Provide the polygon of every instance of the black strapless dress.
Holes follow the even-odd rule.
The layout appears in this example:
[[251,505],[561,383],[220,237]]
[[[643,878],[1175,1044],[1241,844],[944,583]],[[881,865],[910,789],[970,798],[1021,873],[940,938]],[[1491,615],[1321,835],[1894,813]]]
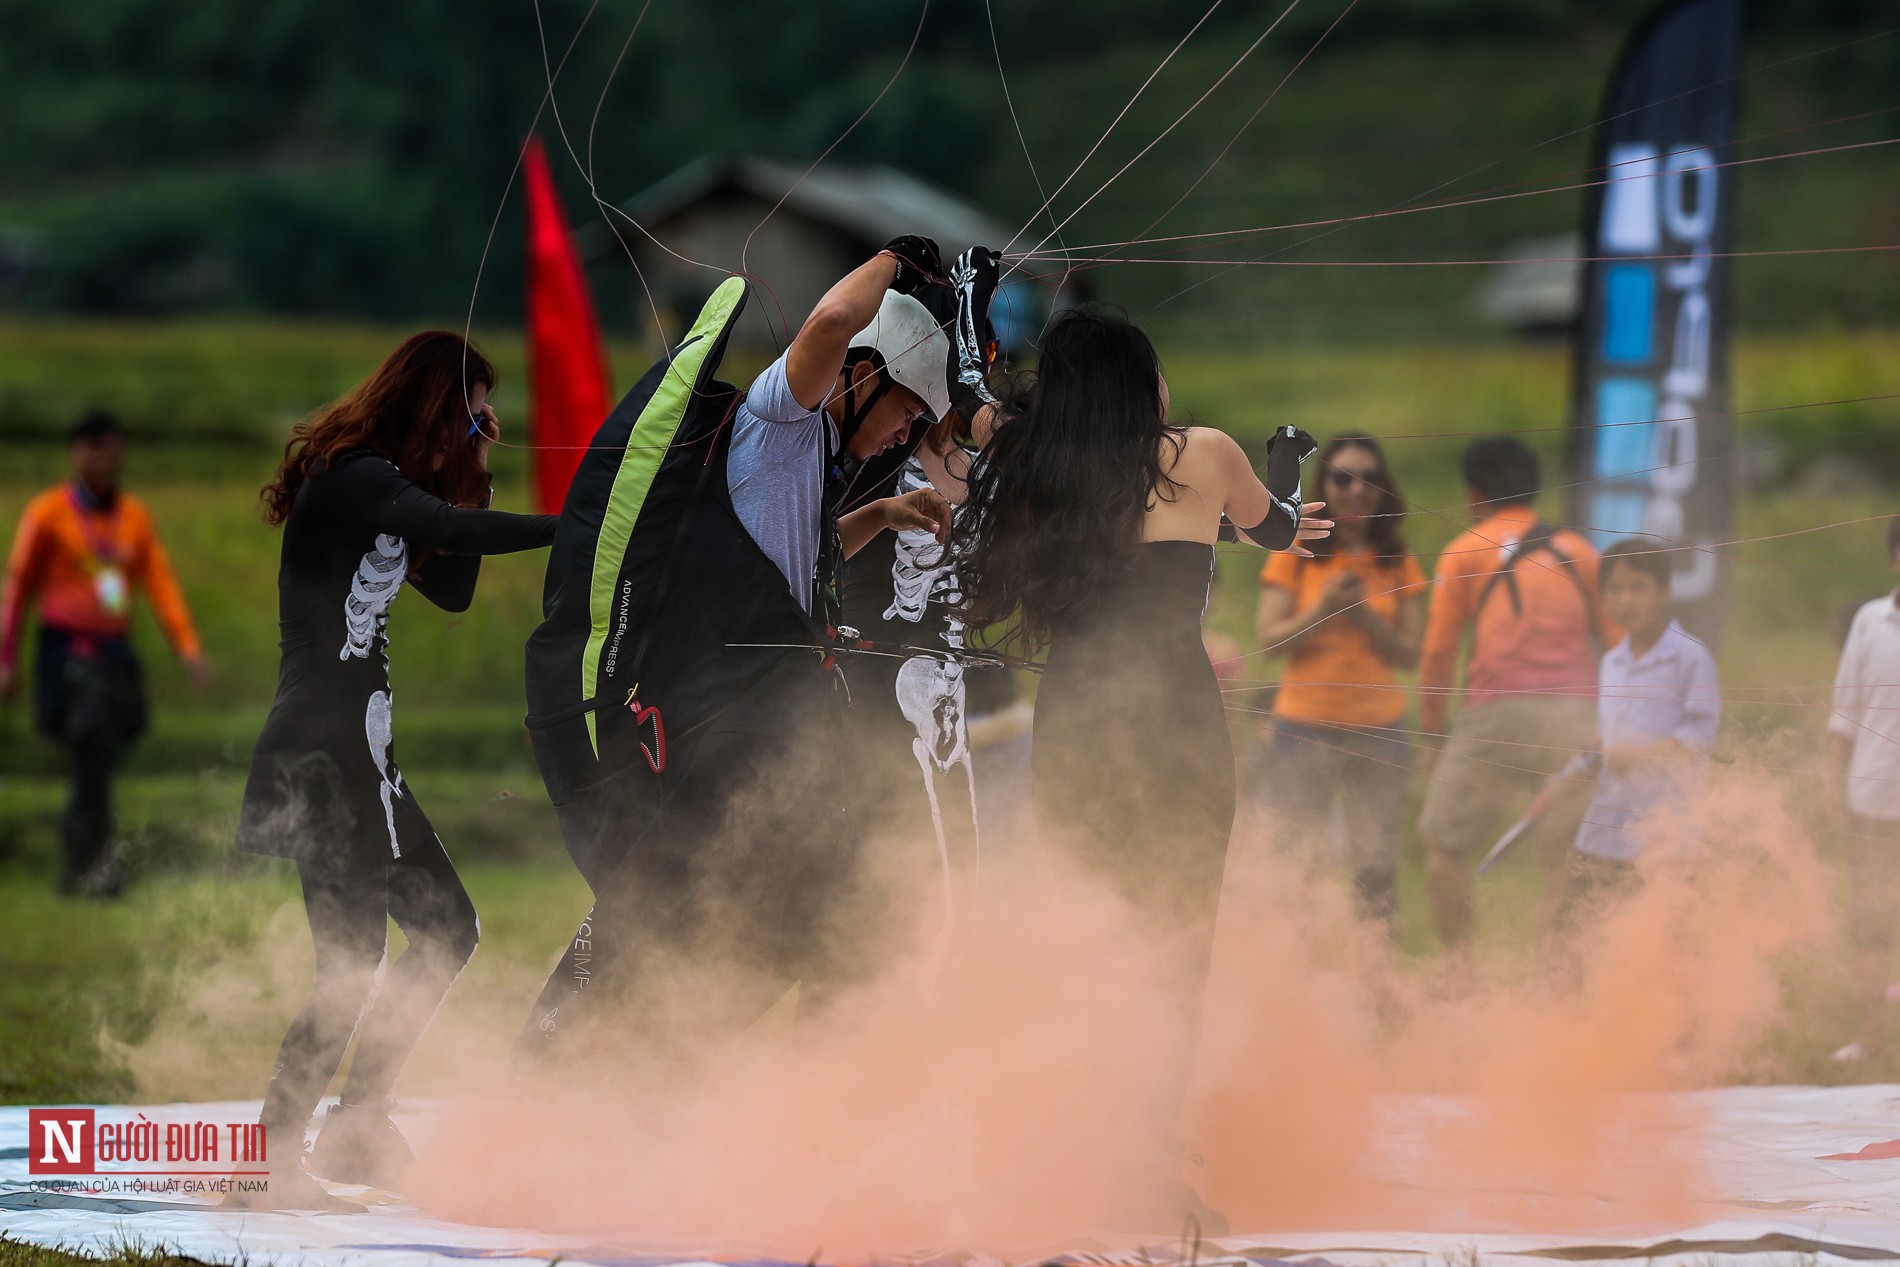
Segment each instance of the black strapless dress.
[[1207,964],[1235,807],[1234,759],[1220,690],[1200,633],[1213,568],[1213,546],[1173,539],[1142,544],[1128,569],[1111,583],[1089,610],[1059,629],[1050,646],[1036,701],[1032,765],[1033,796],[1044,836],[1110,878],[1145,919],[1179,943],[1195,995]]

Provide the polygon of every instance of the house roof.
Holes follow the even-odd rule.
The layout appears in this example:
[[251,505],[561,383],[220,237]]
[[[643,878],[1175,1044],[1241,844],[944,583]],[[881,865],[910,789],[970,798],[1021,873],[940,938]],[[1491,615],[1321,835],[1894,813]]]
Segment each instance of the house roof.
[[1566,326],[1576,321],[1581,306],[1583,267],[1577,258],[1584,252],[1581,235],[1574,233],[1517,240],[1506,249],[1501,260],[1491,268],[1479,291],[1479,301],[1487,317],[1512,329],[1530,330]]
[[640,223],[650,225],[669,218],[719,190],[734,189],[774,203],[784,199],[784,209],[819,220],[875,243],[906,232],[934,237],[947,256],[977,243],[1000,245],[1009,235],[1001,224],[954,195],[891,166],[824,164],[805,175],[803,168],[759,157],[708,155],[686,165],[621,205],[623,210]]

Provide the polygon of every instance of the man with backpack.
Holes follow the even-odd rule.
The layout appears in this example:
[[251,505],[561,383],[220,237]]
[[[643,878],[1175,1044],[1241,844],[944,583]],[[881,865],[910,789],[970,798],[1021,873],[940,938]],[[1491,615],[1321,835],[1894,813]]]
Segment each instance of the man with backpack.
[[[1426,848],[1428,892],[1438,937],[1445,947],[1463,946],[1470,932],[1475,857],[1542,781],[1593,744],[1598,659],[1621,636],[1602,614],[1597,599],[1598,554],[1580,533],[1541,521],[1533,508],[1541,480],[1537,457],[1525,444],[1509,436],[1473,440],[1461,458],[1467,504],[1476,525],[1452,541],[1438,561],[1420,667],[1421,731],[1446,737],[1435,762],[1427,757],[1428,786],[1419,824]],[[1574,794],[1547,815],[1541,829],[1566,841],[1573,835],[1583,800]],[[1472,640],[1461,692],[1456,683],[1456,665],[1468,629]],[[1462,707],[1448,734],[1446,721],[1451,698],[1462,694]]]
[[[622,998],[657,981],[656,957],[723,965],[735,987],[691,1002],[750,1020],[756,991],[808,999],[832,977],[831,899],[850,890],[858,843],[844,810],[854,772],[843,755],[847,699],[840,656],[855,640],[840,618],[842,563],[884,529],[948,536],[950,507],[934,489],[884,490],[880,464],[905,460],[916,434],[950,411],[963,361],[978,354],[954,342],[928,303],[949,285],[934,243],[905,236],[837,282],[806,320],[787,351],[742,391],[713,377],[745,293],[736,277],[719,286],[678,348],[639,382],[603,424],[574,478],[550,558],[543,623],[527,646],[528,728],[569,849],[597,899],[537,1002],[525,1039],[539,1051],[591,1013],[603,985]],[[983,329],[998,257],[973,247],[991,284],[947,301],[958,326]]]

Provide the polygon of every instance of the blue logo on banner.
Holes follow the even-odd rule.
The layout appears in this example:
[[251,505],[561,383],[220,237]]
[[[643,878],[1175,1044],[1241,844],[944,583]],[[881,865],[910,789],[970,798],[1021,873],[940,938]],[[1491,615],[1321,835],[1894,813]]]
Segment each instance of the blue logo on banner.
[[1655,312],[1655,279],[1650,267],[1638,264],[1619,264],[1607,268],[1604,275],[1605,314],[1603,336],[1603,357],[1613,363],[1638,364],[1650,360]]
[[1593,475],[1610,483],[1591,492],[1589,519],[1600,547],[1621,535],[1642,530],[1648,499],[1648,470],[1655,465],[1655,443],[1658,396],[1654,384],[1645,378],[1609,377],[1598,382]]
[[1653,463],[1655,422],[1658,400],[1655,387],[1648,379],[1604,378],[1598,384],[1594,475],[1600,478],[1643,477]]
[[1594,491],[1590,497],[1589,520],[1595,526],[1590,530],[1595,545],[1601,549],[1630,534],[1640,533],[1644,526],[1647,497],[1644,493],[1626,490]]

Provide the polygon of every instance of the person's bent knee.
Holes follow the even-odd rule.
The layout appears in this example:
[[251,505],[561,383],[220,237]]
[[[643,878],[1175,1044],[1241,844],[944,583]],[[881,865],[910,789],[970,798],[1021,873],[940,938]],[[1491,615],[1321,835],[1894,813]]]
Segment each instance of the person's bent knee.
[[459,969],[470,960],[478,947],[480,939],[479,917],[471,905],[456,914],[439,938],[440,954]]
[[390,913],[411,944],[436,963],[459,970],[473,954],[480,940],[480,924],[474,905],[466,891],[452,874],[423,877],[405,876],[392,892]]
[[355,1017],[361,1014],[377,991],[380,970],[384,964],[381,954],[371,957],[355,954],[346,957],[335,958],[318,971],[312,984],[310,997],[312,1005],[328,1015]]

